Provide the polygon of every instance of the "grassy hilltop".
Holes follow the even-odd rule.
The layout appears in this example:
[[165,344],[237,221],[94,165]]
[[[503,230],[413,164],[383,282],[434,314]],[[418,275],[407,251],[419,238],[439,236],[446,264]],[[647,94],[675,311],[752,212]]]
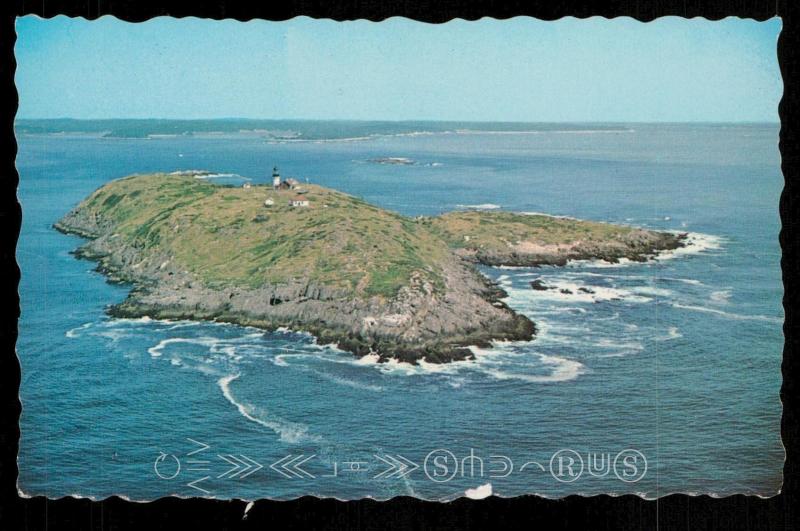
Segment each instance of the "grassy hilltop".
[[508,212],[452,212],[433,218],[423,220],[424,225],[443,239],[461,257],[487,265],[509,265],[524,266],[547,265],[564,265],[568,260],[602,259],[613,263],[625,258],[636,261],[644,261],[660,250],[673,249],[682,245],[685,236],[640,229],[633,227],[537,214],[523,214]]
[[[110,278],[134,284],[127,299],[110,310],[116,315],[219,320],[269,328],[283,326],[310,331],[323,341],[332,342],[358,355],[377,352],[383,360],[393,357],[412,362],[422,359],[439,362],[472,357],[468,345],[488,345],[491,340],[531,340],[535,329],[533,323],[501,302],[505,294],[481,275],[470,263],[521,265],[558,264],[578,258],[643,259],[657,251],[681,245],[679,236],[601,223],[510,213],[456,212],[440,216],[411,219],[377,207],[343,193],[313,185],[304,185],[302,197],[297,190],[275,191],[271,186],[231,187],[214,185],[191,174],[150,174],[127,177],[109,183],[98,189],[56,224],[56,229],[90,238],[75,254],[97,261]],[[308,200],[309,206],[290,206],[291,198]]]
[[[409,281],[413,272],[418,271],[435,285],[441,285],[439,262],[448,250],[436,236],[403,216],[378,208],[346,194],[313,185],[303,185],[310,207],[289,207],[289,199],[298,194],[292,190],[273,191],[271,186],[223,187],[186,175],[150,174],[123,178],[100,188],[79,206],[79,211],[111,221],[118,236],[147,256],[169,254],[175,262],[207,284],[214,286],[228,285],[255,288],[268,284],[281,284],[302,276],[321,283],[365,295],[392,296]],[[267,208],[263,202],[271,197],[275,203]]]

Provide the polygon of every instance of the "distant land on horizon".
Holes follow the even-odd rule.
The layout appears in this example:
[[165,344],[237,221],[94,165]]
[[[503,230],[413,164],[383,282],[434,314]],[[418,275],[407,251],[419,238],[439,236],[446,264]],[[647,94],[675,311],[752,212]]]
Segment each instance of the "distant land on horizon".
[[175,119],[140,118],[90,119],[62,118],[18,118],[15,122],[15,129],[18,134],[85,134],[113,138],[140,138],[167,136],[250,134],[276,140],[314,140],[393,135],[457,132],[532,132],[579,131],[630,132],[633,125],[754,126],[778,126],[780,122],[518,122],[410,120],[406,121],[372,120],[259,119],[251,118]]

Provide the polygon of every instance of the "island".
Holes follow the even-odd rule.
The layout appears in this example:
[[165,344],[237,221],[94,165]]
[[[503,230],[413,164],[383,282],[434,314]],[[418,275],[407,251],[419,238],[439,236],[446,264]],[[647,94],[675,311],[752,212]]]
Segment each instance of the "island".
[[411,165],[416,164],[414,160],[404,157],[381,157],[377,158],[373,158],[368,160],[368,162],[377,164],[400,165]]
[[473,358],[471,346],[488,346],[494,340],[531,340],[537,331],[534,323],[502,302],[507,294],[478,270],[475,264],[531,266],[561,264],[573,259],[646,260],[662,250],[683,246],[684,235],[558,217],[500,212],[453,212],[437,216],[410,218],[325,187],[275,179],[272,185],[222,186],[185,172],[133,175],[104,184],[54,225],[57,230],[89,239],[75,251],[76,256],[94,260],[111,281],[129,283],[132,289],[124,301],[109,308],[111,316],[220,321],[272,330],[281,327],[312,333],[320,343],[331,343],[358,356],[377,354],[380,360],[439,363]]

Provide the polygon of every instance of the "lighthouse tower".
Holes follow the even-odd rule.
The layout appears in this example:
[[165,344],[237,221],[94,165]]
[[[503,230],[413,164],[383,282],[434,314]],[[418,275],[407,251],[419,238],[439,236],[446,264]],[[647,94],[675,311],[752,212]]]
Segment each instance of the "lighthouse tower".
[[272,176],[273,180],[273,187],[274,189],[278,189],[280,187],[281,181],[280,175],[279,175],[277,167],[274,167]]

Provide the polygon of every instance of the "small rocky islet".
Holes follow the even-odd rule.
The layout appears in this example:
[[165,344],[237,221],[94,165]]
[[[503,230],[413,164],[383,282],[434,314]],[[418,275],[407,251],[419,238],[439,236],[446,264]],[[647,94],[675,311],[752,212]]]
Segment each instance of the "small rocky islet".
[[[469,346],[488,346],[494,340],[531,340],[537,332],[534,323],[502,302],[507,294],[478,271],[475,264],[517,266],[563,265],[572,260],[599,259],[616,262],[622,259],[645,261],[659,252],[685,246],[685,235],[551,216],[492,211],[449,212],[439,216],[410,218],[375,206],[339,191],[274,176],[272,184],[235,187],[214,184],[189,172],[135,175],[112,181],[98,189],[54,225],[57,230],[89,239],[75,251],[76,256],[96,261],[109,280],[132,284],[127,299],[109,308],[113,316],[205,320],[235,323],[270,330],[280,327],[310,332],[321,343],[331,343],[356,355],[377,354],[381,362],[392,358],[413,364],[422,359],[435,364],[474,357]],[[539,280],[530,285],[535,290],[553,289]]]

